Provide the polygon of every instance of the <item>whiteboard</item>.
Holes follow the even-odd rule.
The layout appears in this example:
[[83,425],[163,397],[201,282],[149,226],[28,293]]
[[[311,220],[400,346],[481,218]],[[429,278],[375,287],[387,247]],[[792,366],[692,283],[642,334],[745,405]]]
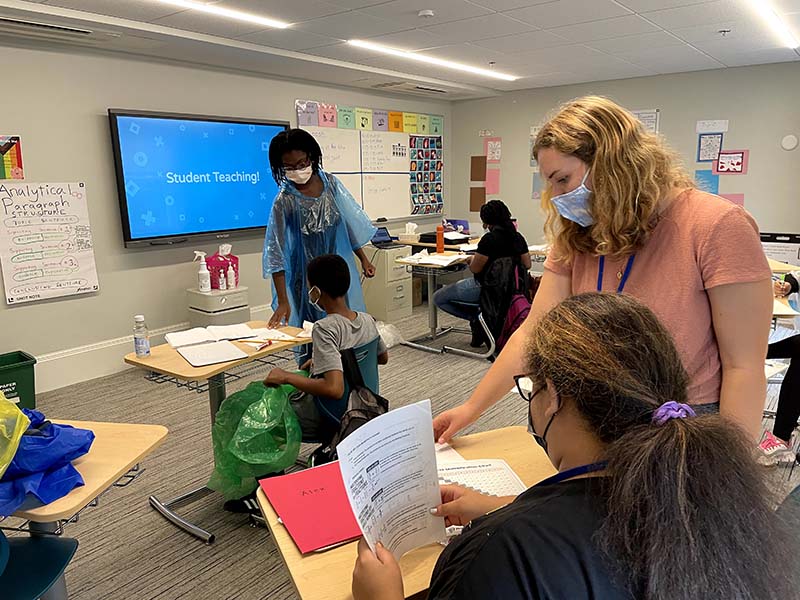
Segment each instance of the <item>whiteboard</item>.
[[317,141],[321,147],[323,160],[323,168],[327,171],[335,174],[340,172],[355,173],[361,172],[359,131],[334,128],[308,126],[303,128],[310,133]]
[[364,173],[384,172],[409,173],[409,134],[401,132],[361,131],[361,149],[362,169]]
[[333,173],[350,193],[359,205],[364,206],[362,194],[362,177],[360,173],[351,173],[343,174]]
[[363,204],[371,219],[385,218],[389,219],[409,216],[410,209],[409,178],[408,173],[394,174],[372,174],[364,173],[363,178]]

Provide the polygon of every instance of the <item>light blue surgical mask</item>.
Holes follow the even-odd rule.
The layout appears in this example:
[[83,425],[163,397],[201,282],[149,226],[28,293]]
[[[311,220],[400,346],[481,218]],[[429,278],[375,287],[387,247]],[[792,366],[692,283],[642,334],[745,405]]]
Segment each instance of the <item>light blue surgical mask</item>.
[[592,191],[587,188],[585,184],[589,171],[588,169],[579,186],[575,189],[571,191],[551,198],[551,201],[561,216],[578,224],[584,227],[588,227],[593,224],[594,220],[589,210],[589,201]]

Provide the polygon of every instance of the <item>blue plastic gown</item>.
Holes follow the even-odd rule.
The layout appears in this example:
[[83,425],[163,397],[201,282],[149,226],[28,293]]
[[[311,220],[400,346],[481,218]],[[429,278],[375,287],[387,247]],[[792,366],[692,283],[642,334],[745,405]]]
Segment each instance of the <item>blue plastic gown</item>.
[[[319,170],[319,174],[325,188],[319,198],[312,198],[302,195],[291,182],[285,181],[274,202],[266,235],[262,259],[263,276],[270,279],[273,273],[285,271],[287,295],[291,310],[289,325],[301,327],[304,320],[314,322],[324,317],[325,313],[314,308],[308,301],[308,288],[306,280],[306,267],[313,258],[326,254],[336,254],[344,258],[349,267],[351,283],[347,297],[349,307],[356,311],[366,311],[360,281],[360,270],[356,265],[354,251],[362,247],[372,239],[376,231],[370,219],[341,182],[335,176]],[[272,285],[272,309],[277,308],[277,295]]]
[[9,516],[24,504],[26,508],[49,503],[67,494],[74,488],[84,483],[80,473],[72,466],[71,461],[87,453],[94,439],[94,432],[87,430],[77,429],[67,425],[47,424],[43,413],[33,410],[21,409],[30,420],[29,429],[21,439],[16,454],[0,481],[0,516]]

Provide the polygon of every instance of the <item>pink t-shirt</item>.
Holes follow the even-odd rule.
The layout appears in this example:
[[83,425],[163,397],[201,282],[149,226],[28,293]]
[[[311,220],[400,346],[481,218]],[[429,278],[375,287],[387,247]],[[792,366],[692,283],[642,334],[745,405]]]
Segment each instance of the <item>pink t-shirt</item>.
[[[680,194],[667,209],[644,247],[637,252],[623,292],[640,300],[654,312],[672,335],[690,378],[688,401],[693,404],[719,402],[721,378],[721,363],[711,315],[711,308],[707,290],[725,284],[753,282],[770,279],[771,273],[761,245],[757,224],[744,209],[716,196],[695,189]],[[548,256],[543,267],[558,274],[571,275],[573,295],[597,290],[599,257],[581,253],[575,257],[571,267]],[[619,284],[618,272],[624,271],[628,257],[615,260],[607,257],[605,263],[602,291],[615,293]]]

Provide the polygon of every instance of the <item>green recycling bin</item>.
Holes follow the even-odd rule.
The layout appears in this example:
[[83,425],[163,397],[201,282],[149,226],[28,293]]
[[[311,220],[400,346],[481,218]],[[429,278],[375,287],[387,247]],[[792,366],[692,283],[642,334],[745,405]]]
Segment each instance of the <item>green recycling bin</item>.
[[0,390],[8,400],[17,404],[21,408],[35,409],[35,387],[34,366],[36,362],[36,358],[23,351],[16,351],[0,355]]

